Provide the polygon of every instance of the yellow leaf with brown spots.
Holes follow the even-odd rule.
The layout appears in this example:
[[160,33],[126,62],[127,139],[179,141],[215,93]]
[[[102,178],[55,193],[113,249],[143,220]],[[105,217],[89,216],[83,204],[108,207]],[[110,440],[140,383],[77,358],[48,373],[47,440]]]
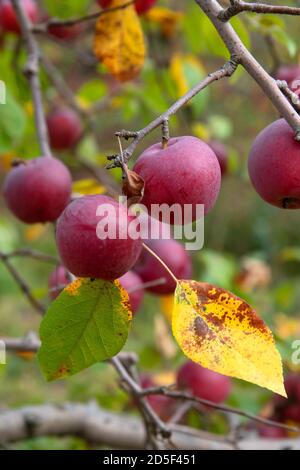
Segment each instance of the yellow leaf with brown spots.
[[187,357],[207,368],[219,373],[245,380],[269,389],[278,394],[286,396],[283,382],[281,358],[276,348],[272,333],[266,325],[246,302],[233,294],[225,290],[206,283],[185,280],[178,282],[175,294],[172,322],[173,333],[179,345]]
[[[145,58],[145,43],[140,21],[133,4],[102,15],[97,20],[94,44],[94,52],[96,56],[107,68],[110,73],[117,79],[121,81],[125,81],[133,79],[138,76],[143,66]],[[112,0],[110,7],[119,7],[129,2],[126,0]]]

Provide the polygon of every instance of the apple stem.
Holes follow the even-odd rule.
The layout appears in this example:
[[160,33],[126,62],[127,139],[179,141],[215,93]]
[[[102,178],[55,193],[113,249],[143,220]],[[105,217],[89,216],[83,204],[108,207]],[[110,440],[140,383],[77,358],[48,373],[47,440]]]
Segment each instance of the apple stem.
[[145,249],[161,263],[161,264],[168,272],[177,284],[177,282],[179,281],[167,265],[163,262],[159,256],[144,243],[143,244],[144,249]]
[[162,148],[164,149],[168,146],[168,142],[170,138],[169,127],[169,122],[168,118],[167,118],[162,121]]
[[127,290],[128,293],[132,293],[138,290],[145,289],[162,285],[166,283],[166,278],[165,278],[162,277],[155,280],[142,283],[132,288]]

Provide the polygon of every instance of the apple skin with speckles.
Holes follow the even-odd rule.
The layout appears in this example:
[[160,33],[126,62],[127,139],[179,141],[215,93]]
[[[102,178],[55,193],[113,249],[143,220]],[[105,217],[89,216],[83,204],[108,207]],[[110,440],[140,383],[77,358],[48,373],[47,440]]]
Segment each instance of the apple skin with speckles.
[[280,208],[291,209],[296,209],[300,208],[300,143],[295,140],[294,136],[294,132],[284,119],[279,119],[262,130],[255,140],[251,149],[248,164],[248,168],[251,181],[258,194],[267,202]]
[[129,271],[122,276],[119,280],[123,288],[128,292],[129,300],[133,314],[136,314],[140,307],[144,297],[143,281],[138,274],[133,271]]
[[[213,207],[219,194],[221,179],[221,171],[217,157],[207,143],[193,136],[184,136],[171,138],[164,149],[162,143],[154,144],[143,152],[137,160],[134,166],[134,171],[144,179],[145,183],[144,195],[141,202],[146,206],[151,216],[155,215],[151,209],[152,204],[166,204],[170,207],[174,204],[179,204],[183,214],[185,211],[185,219],[181,218],[179,223],[187,223],[198,219],[196,208],[197,204],[204,204],[204,212],[205,216]],[[161,215],[162,222],[178,223],[172,216],[168,221]],[[185,203],[191,205],[191,214],[187,216],[187,212],[184,208]]]
[[3,192],[5,201],[8,207],[17,218],[25,223],[36,223],[53,222],[58,218],[69,202],[71,194],[71,176],[66,166],[61,162],[55,158],[47,156],[22,161],[9,172],[5,180]]
[[[99,195],[84,196],[74,200],[67,207],[58,220],[56,232],[56,239],[58,250],[64,265],[74,276],[89,278],[99,278],[107,280],[114,280],[119,278],[129,271],[136,262],[140,255],[142,247],[142,242],[141,238],[134,239],[129,232],[130,223],[136,218],[128,212],[127,208],[108,196]],[[109,219],[109,225],[115,227],[115,236],[109,234],[106,238],[102,236],[97,229],[99,223],[107,224]],[[108,218],[105,214],[109,214]]]
[[82,123],[76,112],[71,109],[67,107],[62,107],[56,109],[47,116],[47,124],[50,142],[52,148],[59,151],[69,150],[76,145],[80,138],[83,132],[83,128]]

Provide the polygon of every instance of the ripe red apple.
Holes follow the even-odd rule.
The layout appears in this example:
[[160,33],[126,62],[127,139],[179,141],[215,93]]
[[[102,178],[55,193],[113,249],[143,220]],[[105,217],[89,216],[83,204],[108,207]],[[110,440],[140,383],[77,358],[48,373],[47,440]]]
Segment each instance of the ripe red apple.
[[166,223],[161,222],[158,220],[146,214],[146,212],[142,212],[137,216],[140,223],[141,237],[144,241],[155,239],[168,239],[173,238],[172,229],[170,225]]
[[75,24],[71,26],[49,25],[48,30],[49,34],[57,39],[65,41],[67,41],[75,39],[82,33],[83,29],[82,25],[80,24]]
[[231,391],[231,382],[228,377],[205,368],[191,361],[187,361],[178,371],[177,378],[177,383],[179,388],[187,389],[191,391],[194,396],[217,403],[222,403],[229,395]]
[[298,94],[300,93],[300,66],[296,64],[291,64],[293,65],[281,65],[276,72],[275,77],[277,80],[281,80],[286,81],[291,89]]
[[112,0],[97,0],[97,4],[98,3],[100,7],[105,8],[109,7],[110,4]]
[[256,137],[251,150],[248,163],[249,174],[253,185],[258,193],[264,200],[273,205],[281,208],[296,209],[300,207],[300,143],[294,139],[294,132],[284,119],[279,119],[268,126]]
[[119,280],[123,288],[128,292],[130,304],[132,309],[134,315],[139,309],[143,299],[144,295],[144,290],[142,286],[143,282],[141,278],[133,271],[129,271],[122,276]]
[[[192,207],[192,215],[184,222],[188,222],[197,218],[196,209],[196,204],[204,204],[204,211],[206,215],[213,207],[218,195],[220,189],[221,175],[220,166],[217,157],[209,146],[204,142],[197,138],[189,136],[171,138],[168,144],[164,149],[161,143],[155,144],[144,151],[135,164],[134,171],[144,179],[145,183],[145,190],[142,202],[147,208],[150,215],[154,215],[150,208],[152,204],[166,204],[170,206],[177,203],[184,212],[184,204],[190,204]],[[171,217],[171,223],[175,222]],[[162,221],[166,221],[163,217]]]
[[[172,414],[174,410],[174,404],[173,400],[169,397],[162,395],[148,395],[147,400],[148,402],[155,412],[155,413],[159,415],[161,419],[165,420],[169,419]],[[142,389],[151,388],[157,386],[157,385],[149,375],[142,375],[141,378],[141,385]]]
[[59,265],[54,269],[50,275],[48,284],[49,286],[49,296],[51,300],[55,300],[61,292],[71,281],[71,277],[69,273],[65,267],[61,265]]
[[[135,6],[136,10],[139,15],[143,15],[145,13],[151,8],[153,7],[157,0],[136,0],[135,2]],[[97,0],[97,2],[102,8],[106,8],[110,6],[111,2],[111,0]]]
[[215,140],[209,142],[209,146],[211,147],[215,154],[219,162],[222,176],[226,174],[228,170],[228,154],[226,148],[222,142]]
[[264,424],[260,424],[258,428],[258,432],[261,437],[272,439],[281,439],[287,437],[286,432],[286,430],[281,428],[270,426]]
[[50,114],[47,118],[47,123],[49,136],[51,147],[57,150],[67,150],[72,148],[78,141],[82,134],[83,130],[81,121],[76,112],[71,109],[66,107],[62,107],[57,109]]
[[299,401],[287,405],[282,411],[282,415],[284,419],[285,420],[289,420],[298,423],[300,423],[300,403]]
[[[168,267],[178,279],[190,279],[192,272],[192,266],[190,258],[183,246],[176,240],[171,239],[169,240],[156,240],[148,241],[147,244],[151,250],[155,252]],[[144,282],[151,282],[162,278],[165,279],[165,283],[155,286],[147,288],[149,292],[160,295],[165,295],[173,293],[176,287],[176,284],[174,280],[163,266],[157,259],[144,249],[137,263],[134,267],[135,272],[137,272]]]
[[[20,28],[18,20],[14,9],[12,4],[10,0],[1,0],[0,5],[0,25],[4,32],[9,32],[17,34],[20,34]],[[37,23],[39,18],[39,14],[37,5],[34,0],[20,0],[21,1],[25,10],[27,16],[32,23]]]
[[65,165],[55,158],[49,157],[41,157],[31,160],[23,161],[13,168],[6,177],[4,184],[4,197],[7,205],[14,215],[22,221],[26,223],[38,223],[55,221],[63,211],[70,200],[71,190],[71,177],[69,172]]
[[157,0],[136,0],[135,5],[136,10],[138,14],[138,15],[142,15],[147,12],[147,11],[153,7]]
[[[63,263],[70,272],[79,277],[98,278],[113,280],[121,277],[135,264],[141,252],[142,242],[140,238],[134,240],[129,233],[129,224],[135,220],[134,216],[128,213],[127,208],[109,197],[101,195],[79,197],[68,205],[57,222],[57,228],[56,237],[58,249]],[[103,231],[110,228],[115,229],[115,234],[100,238],[99,227],[100,222],[104,225]]]

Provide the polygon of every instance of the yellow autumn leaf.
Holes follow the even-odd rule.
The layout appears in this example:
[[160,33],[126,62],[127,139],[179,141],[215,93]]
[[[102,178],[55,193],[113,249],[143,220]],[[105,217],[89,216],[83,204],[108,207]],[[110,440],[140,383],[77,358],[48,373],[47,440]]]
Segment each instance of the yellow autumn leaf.
[[153,7],[146,13],[145,18],[149,21],[158,25],[162,34],[167,37],[172,37],[176,32],[178,25],[181,21],[183,17],[183,13],[178,11],[171,10],[167,8],[161,7]]
[[[94,45],[94,52],[96,56],[107,68],[112,75],[117,79],[121,81],[125,81],[133,79],[139,74],[143,66],[145,57],[145,43],[140,21],[133,4],[123,8],[110,12],[100,16],[97,22],[96,27]],[[110,7],[117,7],[129,2],[126,0],[112,0]]]
[[286,316],[288,315],[281,314],[277,314],[275,317],[275,330],[274,330],[276,333],[280,338],[285,340],[293,337],[296,338],[300,337],[300,322],[298,318],[293,318]]
[[209,129],[205,124],[199,122],[192,125],[192,133],[197,137],[203,140],[208,141],[211,139],[211,133]]
[[92,178],[86,178],[74,182],[72,185],[72,193],[76,195],[85,195],[102,194],[106,192],[106,188],[102,185],[100,185],[96,179]]
[[171,323],[172,319],[172,315],[174,299],[173,295],[164,295],[166,296],[162,296],[160,300],[160,305],[161,311],[169,323]]
[[0,169],[7,171],[11,170],[13,160],[16,158],[16,154],[13,152],[8,152],[0,155]]
[[155,385],[160,386],[170,386],[174,384],[176,384],[176,372],[173,370],[167,370],[169,371],[165,371],[153,374],[152,377],[151,377]]
[[248,304],[233,294],[225,290],[206,283],[191,281],[178,281],[175,295],[172,322],[173,334],[184,353],[193,361],[216,372],[248,381],[269,389],[278,394],[286,396],[283,382],[281,358],[276,348],[271,331]]
[[24,232],[24,237],[26,241],[30,242],[35,241],[41,238],[44,234],[48,228],[46,224],[38,223],[27,226]]
[[191,83],[189,83],[185,70],[185,66],[188,65],[194,72],[199,78],[205,76],[206,72],[204,67],[201,61],[190,54],[184,55],[180,53],[175,53],[172,57],[170,63],[170,74],[176,85],[178,97],[183,95],[188,92],[191,87]]

